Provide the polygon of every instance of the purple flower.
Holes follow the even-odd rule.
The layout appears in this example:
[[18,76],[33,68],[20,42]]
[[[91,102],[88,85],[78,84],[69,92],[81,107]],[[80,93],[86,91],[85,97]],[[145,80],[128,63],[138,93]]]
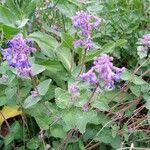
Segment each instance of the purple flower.
[[91,30],[92,32],[93,28],[97,28],[100,24],[101,23],[101,19],[99,17],[95,16],[93,16],[87,12],[81,11],[79,13],[78,11],[74,17],[72,17],[72,19],[74,27],[79,28],[81,31],[82,35],[84,35],[86,37],[91,37]]
[[24,39],[26,40],[26,44],[30,47],[34,46],[33,45],[33,43],[31,39]]
[[91,49],[93,46],[93,44],[90,38],[86,38],[88,39],[82,39],[84,40],[80,39],[73,42],[74,48],[83,47],[84,46],[87,51]]
[[145,46],[150,46],[150,34],[145,34],[142,39],[139,39],[140,43]]
[[101,24],[102,20],[102,19],[96,16],[94,16],[95,22],[93,23],[93,27],[96,28]]
[[93,69],[89,70],[87,73],[83,73],[81,76],[82,80],[86,81],[91,84],[93,85],[98,83],[96,75],[93,71]]
[[29,39],[24,39],[22,34],[19,34],[14,37],[14,38],[7,42],[7,44],[8,48],[4,49],[3,50],[2,55],[3,53],[3,59],[8,61],[9,65],[10,66],[14,68],[16,68],[17,71],[19,75],[28,76],[32,74],[31,69],[31,65],[28,58],[31,52],[32,53],[36,51],[36,49],[32,47],[33,44],[31,40]]
[[79,13],[78,11],[74,17],[72,17],[72,21],[75,28],[79,29],[78,35],[80,36],[80,40],[75,41],[74,44],[74,48],[83,47],[87,50],[91,49],[93,46],[91,38],[91,34],[93,29],[98,27],[99,26],[101,22],[101,18],[100,18],[96,16],[94,16],[88,13],[89,12],[80,11]]
[[92,40],[89,38],[87,38],[85,42],[85,47],[87,51],[91,49],[93,46]]
[[73,102],[77,100],[80,94],[78,86],[74,84],[71,84],[68,89],[68,90],[71,95],[71,99]]
[[77,40],[73,42],[74,48],[82,47],[84,45],[84,41],[80,39],[78,40]]
[[148,47],[146,46],[138,46],[137,51],[139,52],[146,53],[146,55],[148,51]]
[[150,34],[146,34],[141,38],[139,40],[139,44],[141,45],[137,47],[137,51],[139,56],[141,57],[139,58],[143,58],[147,56],[148,50],[150,47]]
[[8,75],[2,75],[2,77],[0,79],[4,81],[7,81],[9,79]]
[[53,25],[51,28],[52,31],[55,32],[60,32],[60,27],[57,25]]
[[81,77],[84,81],[88,81],[91,84],[97,84],[99,80],[102,80],[107,88],[112,88],[114,87],[114,83],[115,81],[119,81],[120,79],[120,77],[122,73],[125,69],[124,67],[122,68],[120,68],[113,66],[112,60],[113,62],[113,57],[111,57],[105,54],[104,54],[101,56],[96,58],[93,63],[94,66],[86,73],[83,73],[81,76]]
[[121,74],[125,71],[125,67],[120,68],[113,66],[113,71],[114,69],[115,75],[114,74],[113,78],[115,81],[119,81],[120,79]]
[[95,64],[94,68],[95,70],[98,74],[100,79],[104,80],[105,82],[105,86],[110,88],[112,87],[113,89],[114,85],[114,81],[116,81],[120,80],[120,77],[125,68],[120,68],[113,66],[112,60],[113,62],[113,57],[111,57],[109,56],[105,54],[101,56],[96,58],[94,61],[94,66]]
[[79,92],[79,89],[76,85],[72,84],[69,86],[69,93],[74,94]]
[[39,95],[39,93],[35,90],[31,91],[32,98],[33,97],[38,97]]

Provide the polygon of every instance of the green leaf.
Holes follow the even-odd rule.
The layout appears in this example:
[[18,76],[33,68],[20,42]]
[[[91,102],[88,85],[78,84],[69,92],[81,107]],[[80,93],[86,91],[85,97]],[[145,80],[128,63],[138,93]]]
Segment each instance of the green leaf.
[[79,146],[80,150],[85,150],[84,144],[82,140],[79,140]]
[[70,94],[66,91],[60,88],[56,88],[55,91],[55,97],[56,105],[61,108],[64,109],[68,107],[70,107],[71,103],[71,98]]
[[86,128],[87,123],[89,123],[98,124],[98,120],[97,113],[93,111],[84,112],[78,109],[71,109],[69,110],[65,112],[64,112],[63,116],[63,120],[65,123],[65,127],[64,125],[65,130],[69,130],[76,127],[77,128],[78,128],[81,133],[84,133]]
[[36,64],[32,64],[31,67],[32,72],[33,76],[34,76],[44,71],[45,69],[45,67],[41,65]]
[[111,143],[112,139],[112,134],[110,129],[108,128],[104,128],[94,139],[98,141],[100,141],[106,143]]
[[24,20],[20,20],[16,21],[16,24],[18,28],[21,28],[25,26],[29,20],[30,19],[22,19]]
[[10,10],[12,12],[19,18],[21,15],[21,9],[20,9],[18,4],[16,4],[14,0],[6,0],[6,4],[7,6]]
[[0,97],[0,106],[2,106],[6,104],[7,102],[7,97],[3,95],[1,96]]
[[98,120],[97,113],[93,111],[84,112],[82,111],[77,111],[76,114],[75,120],[76,126],[82,134],[83,133],[85,132],[87,123],[91,123],[98,124]]
[[115,138],[117,136],[119,129],[119,125],[118,127],[115,123],[113,126],[112,124],[112,131],[111,129],[112,133],[112,137]]
[[62,45],[63,47],[73,49],[73,40],[74,40],[72,36],[66,33],[63,33],[62,36]]
[[42,65],[49,71],[53,73],[57,73],[56,74],[61,71],[65,72],[66,71],[62,64],[60,64],[62,63],[56,60],[50,60],[42,62]]
[[[74,104],[76,107],[83,107],[84,105],[87,101],[87,99],[89,99],[91,92],[88,90],[82,90],[80,91],[80,95],[81,96],[77,97],[77,99]],[[83,88],[86,88],[87,84],[86,86]]]
[[5,90],[6,97],[9,99],[10,99],[16,94],[17,88],[18,87],[7,87]]
[[35,119],[39,127],[45,130],[49,129],[49,126],[51,122],[51,120],[49,116],[43,114],[39,116],[34,117],[36,118]]
[[106,108],[107,106],[107,110],[109,106],[108,105],[109,103],[113,101],[118,102],[120,102],[122,99],[127,100],[130,98],[128,94],[123,92],[120,93],[120,90],[114,89],[115,90],[108,91],[104,91],[101,93],[97,95],[98,96],[94,98],[96,98],[96,101],[100,101],[104,103],[103,106],[104,104]]
[[92,104],[92,107],[100,109],[102,111],[108,111],[110,108],[107,103],[108,102],[98,99],[100,100],[97,99],[96,101],[95,98]]
[[2,24],[15,28],[16,27],[15,24],[18,19],[13,13],[14,12],[12,12],[7,8],[1,5],[0,6],[0,25],[2,22]]
[[150,90],[150,85],[148,83],[147,85],[145,84],[143,85],[141,85],[141,92],[146,93],[148,93]]
[[46,103],[38,103],[32,106],[25,110],[26,113],[35,118],[36,122],[38,125],[40,127],[45,130],[49,129],[50,124],[52,123],[53,119],[51,116],[52,116],[53,111],[56,111],[54,110],[53,109],[54,105],[52,105],[53,107],[50,106],[48,102]]
[[29,142],[27,142],[27,148],[29,149],[33,149],[31,150],[36,149],[38,149],[40,142],[38,138],[37,137],[33,137],[32,140],[31,138]]
[[13,123],[11,127],[10,133],[7,135],[6,136],[4,140],[5,144],[6,145],[10,144],[14,139],[21,139],[22,137],[22,130],[20,125],[18,121],[17,121]]
[[19,18],[22,18],[22,16],[27,18],[31,17],[31,14],[32,16],[36,7],[36,3],[37,5],[38,0],[26,0],[22,1],[22,2],[21,6],[18,1],[10,0],[6,0],[6,4],[11,11],[12,12]]
[[58,138],[64,138],[66,135],[66,133],[61,125],[57,124],[57,125],[51,127],[50,130],[52,136]]
[[34,97],[31,95],[29,96],[28,96],[25,100],[23,104],[23,107],[26,109],[34,105],[40,101],[41,99],[41,97],[40,96]]
[[68,131],[71,129],[76,127],[75,119],[76,111],[75,109],[71,109],[69,110],[65,110],[67,111],[63,112],[63,114],[62,118],[65,124],[64,127],[65,130]]
[[146,107],[149,111],[150,109],[150,95],[147,93],[146,92],[143,96],[143,97],[146,101]]
[[58,47],[57,52],[56,53],[59,61],[61,61],[65,68],[70,72],[71,72],[73,63],[73,60],[70,49],[61,47]]
[[17,27],[13,27],[8,25],[0,24],[0,28],[2,28],[4,33],[9,37],[10,35],[14,35],[18,33],[18,31],[19,31]]
[[93,2],[95,1],[91,1],[91,4],[87,6],[87,9],[89,12],[98,13],[102,12],[103,4],[102,6],[100,1]]
[[46,94],[42,97],[43,101],[48,101],[54,98],[55,96],[55,90],[56,86],[52,85],[51,84]]
[[40,83],[37,87],[38,91],[40,95],[45,95],[47,92],[49,88],[51,81],[51,79],[48,79],[42,82],[40,82]]
[[80,9],[82,7],[82,3],[78,3],[80,2],[77,0],[74,1],[70,0],[66,0],[69,2],[79,7]]
[[5,139],[4,143],[5,141],[5,145],[7,145],[11,143],[14,139],[14,135],[10,134],[8,134],[5,138]]
[[86,60],[87,61],[93,60],[93,58],[102,54],[107,53],[105,54],[109,53],[113,53],[116,47],[123,47],[127,42],[127,40],[123,39],[121,39],[115,42],[110,42],[106,44],[101,48],[96,50],[90,51],[89,51],[87,55]]
[[64,88],[65,86],[65,82],[63,81],[67,81],[69,76],[68,75],[67,71],[61,63],[62,62],[60,62],[57,60],[47,60],[49,61],[44,61],[41,63],[48,71],[47,73],[49,77],[53,79],[56,83],[58,86]]
[[51,36],[45,33],[39,32],[35,32],[31,34],[30,33],[29,38],[30,38],[38,44],[41,49],[42,53],[49,57],[50,58],[54,58],[55,56],[55,54],[54,53],[58,45],[58,42]]
[[135,75],[133,80],[131,79],[132,80],[134,84],[138,85],[147,84],[147,82],[142,79],[142,78]]
[[112,133],[110,129],[108,128],[104,128],[97,137],[94,138],[94,140],[95,140],[106,143],[106,144],[110,144],[114,149],[115,147],[115,149],[120,147],[121,141],[120,135],[119,137],[118,135],[114,138],[112,137]]
[[57,8],[61,13],[67,17],[71,18],[71,17],[75,15],[76,11],[76,6],[72,4],[70,4],[70,3],[66,1],[62,1],[57,4]]
[[131,87],[130,85],[130,89],[132,93],[138,97],[141,95],[141,86],[136,85],[132,85]]
[[134,73],[130,73],[127,69],[121,76],[122,81],[123,80],[132,82],[137,85],[147,84],[147,82],[142,79],[142,78],[137,76],[137,75],[132,74]]
[[25,150],[25,146],[19,146],[21,147],[17,147],[17,150]]
[[116,40],[115,47],[124,47],[125,45],[126,43],[127,45],[127,40],[125,39],[119,39],[117,42]]
[[22,9],[23,10],[26,17],[30,18],[31,16],[31,14],[32,16],[36,8],[36,4],[37,4],[39,0],[28,0],[24,1],[27,2],[23,4]]

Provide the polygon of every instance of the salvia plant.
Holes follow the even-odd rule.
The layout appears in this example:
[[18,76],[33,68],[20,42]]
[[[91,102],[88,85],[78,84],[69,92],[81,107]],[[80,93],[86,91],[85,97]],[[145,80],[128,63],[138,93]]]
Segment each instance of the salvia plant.
[[150,149],[150,0],[144,0],[66,0],[1,0],[0,3],[0,129],[0,149],[5,150],[108,150],[146,150]]

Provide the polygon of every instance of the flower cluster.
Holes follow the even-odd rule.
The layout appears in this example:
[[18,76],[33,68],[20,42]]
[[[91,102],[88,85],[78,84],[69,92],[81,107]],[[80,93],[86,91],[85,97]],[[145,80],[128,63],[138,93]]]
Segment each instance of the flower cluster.
[[22,34],[19,34],[17,35],[7,43],[8,48],[4,49],[3,50],[2,52],[4,60],[7,60],[9,64],[9,66],[10,66],[16,69],[19,75],[26,76],[28,76],[32,74],[31,69],[31,65],[28,58],[31,52],[32,53],[36,51],[36,49],[32,47],[32,41],[29,39],[24,39]]
[[33,98],[34,97],[38,97],[39,95],[38,91],[36,90],[34,90],[30,92]]
[[52,31],[55,32],[60,32],[60,27],[57,25],[52,25],[51,28]]
[[2,77],[0,79],[1,80],[5,82],[9,79],[8,75],[2,75]]
[[79,92],[79,88],[77,86],[73,84],[70,85],[68,91],[69,89],[69,93],[78,93]]
[[138,51],[139,56],[141,53],[145,54],[146,57],[148,50],[149,47],[150,49],[150,34],[145,34],[141,39],[140,37],[138,44],[139,42],[140,46],[139,45],[137,49]]
[[81,78],[85,81],[89,82],[91,84],[96,85],[94,84],[99,84],[99,81],[103,81],[104,83],[104,87],[110,88],[114,88],[114,83],[115,81],[119,81],[120,79],[120,77],[122,73],[125,69],[124,67],[122,68],[115,67],[112,62],[113,61],[113,57],[111,57],[105,54],[104,54],[101,56],[96,58],[93,63],[93,67],[86,73],[83,73],[81,76]]
[[71,84],[68,89],[68,90],[71,95],[71,100],[74,101],[78,98],[80,94],[78,86],[74,84]]
[[75,41],[74,42],[74,47],[76,48],[80,47],[84,47],[87,51],[93,47],[93,45],[91,37],[91,33],[93,29],[98,27],[99,26],[101,22],[101,18],[100,18],[96,16],[94,16],[88,13],[89,12],[80,11],[79,13],[78,11],[74,17],[72,17],[72,19],[74,27],[79,29],[80,31],[78,32],[78,36],[80,36],[80,39]]

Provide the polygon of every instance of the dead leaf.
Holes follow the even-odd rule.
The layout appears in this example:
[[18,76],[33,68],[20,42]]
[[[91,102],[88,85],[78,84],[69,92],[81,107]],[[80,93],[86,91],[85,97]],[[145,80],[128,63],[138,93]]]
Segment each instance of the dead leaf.
[[2,125],[2,124],[6,118],[7,119],[23,114],[22,113],[22,112],[23,111],[19,110],[19,106],[11,106],[13,107],[8,106],[4,106],[2,110],[0,112],[1,112],[0,115],[0,125]]

